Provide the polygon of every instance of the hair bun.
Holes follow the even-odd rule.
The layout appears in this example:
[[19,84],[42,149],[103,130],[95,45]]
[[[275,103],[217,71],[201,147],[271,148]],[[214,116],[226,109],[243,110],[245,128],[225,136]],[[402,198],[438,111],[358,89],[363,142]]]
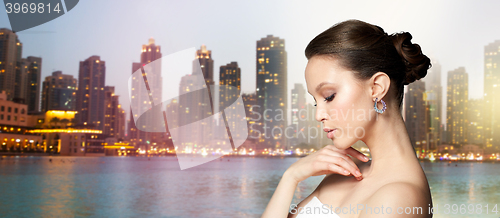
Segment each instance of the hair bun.
[[427,56],[423,54],[419,45],[411,43],[412,35],[407,32],[402,32],[400,33],[396,33],[389,35],[397,51],[401,57],[406,67],[406,78],[404,82],[403,80],[403,85],[407,85],[426,76],[428,70],[431,66],[430,60]]

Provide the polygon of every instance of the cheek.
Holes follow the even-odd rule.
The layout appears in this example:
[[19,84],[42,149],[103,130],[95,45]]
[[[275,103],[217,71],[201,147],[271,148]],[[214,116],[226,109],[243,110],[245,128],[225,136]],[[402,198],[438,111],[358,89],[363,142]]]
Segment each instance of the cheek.
[[369,104],[369,100],[365,98],[360,94],[351,92],[351,94],[340,95],[336,96],[329,109],[333,122],[337,121],[339,125],[343,126],[350,122],[350,126],[361,124],[357,122],[365,121],[364,116],[368,116],[370,108],[371,108]]

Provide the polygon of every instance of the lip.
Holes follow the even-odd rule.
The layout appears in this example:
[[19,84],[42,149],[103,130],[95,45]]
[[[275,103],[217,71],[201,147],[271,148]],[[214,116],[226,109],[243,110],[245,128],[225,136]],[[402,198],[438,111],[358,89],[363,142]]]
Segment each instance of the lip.
[[333,139],[334,137],[334,132],[338,129],[334,128],[336,129],[332,129],[327,127],[326,127],[325,126],[324,131],[327,132],[327,136],[329,139]]
[[335,130],[337,128],[332,128],[324,127],[323,131],[324,130],[326,132],[328,132],[332,130]]

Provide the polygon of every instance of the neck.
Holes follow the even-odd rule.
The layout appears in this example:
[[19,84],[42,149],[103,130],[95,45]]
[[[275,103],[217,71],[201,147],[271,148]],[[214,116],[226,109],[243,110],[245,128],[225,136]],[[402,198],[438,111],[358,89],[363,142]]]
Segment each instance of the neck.
[[396,164],[414,161],[417,161],[416,155],[410,141],[404,121],[399,111],[393,110],[393,113],[387,113],[379,114],[372,127],[370,133],[365,136],[362,140],[369,148],[371,156],[371,163],[368,171],[362,174],[367,176],[380,170],[386,170],[386,166],[393,166]]

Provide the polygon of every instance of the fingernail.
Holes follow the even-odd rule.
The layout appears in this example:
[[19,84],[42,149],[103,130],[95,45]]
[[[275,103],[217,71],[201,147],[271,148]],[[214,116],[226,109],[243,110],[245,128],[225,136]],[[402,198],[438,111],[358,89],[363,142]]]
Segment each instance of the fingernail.
[[349,171],[345,170],[344,169],[344,173],[347,175],[351,174],[350,173]]
[[360,171],[357,171],[355,172],[358,177],[362,176],[361,175]]
[[368,161],[369,159],[369,158],[365,156],[364,159]]

